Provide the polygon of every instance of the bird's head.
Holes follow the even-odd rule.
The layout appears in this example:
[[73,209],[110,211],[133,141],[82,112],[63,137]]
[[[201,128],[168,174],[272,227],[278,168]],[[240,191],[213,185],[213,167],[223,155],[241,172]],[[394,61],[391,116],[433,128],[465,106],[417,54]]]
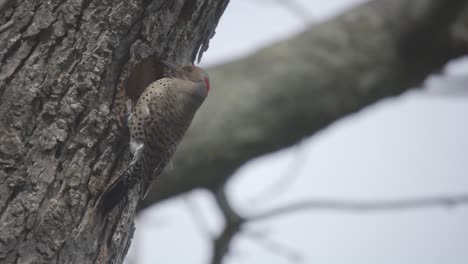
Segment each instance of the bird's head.
[[195,83],[199,84],[197,89],[201,89],[196,92],[206,97],[210,89],[210,82],[208,74],[205,70],[199,67],[192,65],[187,65],[179,66],[165,61],[161,61],[164,65],[173,71],[174,78],[191,81]]

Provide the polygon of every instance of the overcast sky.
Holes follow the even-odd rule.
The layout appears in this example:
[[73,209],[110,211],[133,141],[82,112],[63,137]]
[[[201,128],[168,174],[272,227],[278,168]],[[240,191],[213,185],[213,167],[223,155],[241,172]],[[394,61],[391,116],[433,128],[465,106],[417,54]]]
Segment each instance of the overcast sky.
[[[246,213],[259,211],[288,202],[306,198],[360,199],[373,200],[468,192],[468,95],[458,96],[443,94],[448,84],[466,82],[468,74],[467,63],[454,62],[441,75],[432,77],[425,85],[432,87],[431,92],[412,92],[403,96],[386,100],[339,122],[295,147],[254,161],[241,168],[229,187],[230,198],[240,212]],[[267,234],[269,244],[242,234],[235,240],[232,251],[226,262],[232,264],[263,263],[292,263],[292,257],[301,263],[344,264],[354,263],[365,264],[387,263],[468,264],[468,207],[458,207],[368,213],[309,211],[251,225],[248,229]],[[322,21],[359,1],[331,0],[293,0],[298,6],[289,7],[267,0],[237,0],[230,3],[218,27],[209,49],[203,59],[203,65],[210,65],[248,54],[271,42],[288,37],[311,23]],[[198,192],[183,199],[172,200],[149,210],[139,218],[135,240],[139,263],[206,264],[212,251],[208,233],[216,234],[221,226],[220,218],[209,194]],[[197,225],[189,209],[195,207],[203,213],[204,229]],[[265,190],[279,181],[288,187],[265,197]],[[278,249],[271,250],[273,240],[283,245]]]

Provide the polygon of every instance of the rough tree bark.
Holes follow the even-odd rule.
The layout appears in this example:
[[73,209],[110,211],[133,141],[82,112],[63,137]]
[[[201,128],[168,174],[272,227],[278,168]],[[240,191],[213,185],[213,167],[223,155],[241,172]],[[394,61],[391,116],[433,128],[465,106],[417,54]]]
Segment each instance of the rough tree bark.
[[462,0],[451,1],[441,0],[382,0],[366,3],[324,23],[312,26],[304,32],[290,39],[267,47],[250,56],[209,70],[212,81],[212,92],[197,116],[173,159],[173,169],[169,169],[157,182],[145,202],[145,207],[168,198],[198,188],[216,189],[227,181],[237,168],[252,158],[289,146],[322,129],[340,118],[353,113],[382,99],[399,94],[418,85],[430,74],[440,69],[451,59],[466,54],[468,46],[468,1]]
[[134,230],[133,222],[138,194],[133,192],[124,207],[118,208],[100,222],[95,216],[94,203],[113,176],[117,176],[128,163],[127,142],[111,113],[118,84],[127,78],[135,65],[143,58],[154,55],[180,63],[193,61],[205,51],[219,19],[229,0],[170,1],[164,0],[57,0],[45,1],[17,1],[3,10],[0,17],[0,25],[8,25],[0,33],[0,263],[120,263],[128,249]]

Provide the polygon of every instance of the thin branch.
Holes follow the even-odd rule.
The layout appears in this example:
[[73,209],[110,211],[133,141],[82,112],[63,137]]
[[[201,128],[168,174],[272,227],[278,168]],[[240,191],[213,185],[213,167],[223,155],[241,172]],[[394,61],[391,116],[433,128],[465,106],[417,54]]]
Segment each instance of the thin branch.
[[300,263],[304,261],[304,256],[298,251],[285,245],[284,243],[277,241],[273,240],[272,238],[268,237],[266,233],[262,232],[257,232],[249,231],[242,233],[248,238],[255,239],[264,249],[274,254],[279,255],[284,257],[293,263]]
[[[226,196],[224,185],[215,192],[216,201],[224,217],[225,223],[223,230],[217,238],[213,242],[213,252],[211,262],[213,264],[220,264],[228,252],[230,246],[235,236],[242,231],[242,226],[247,223],[259,221],[306,210],[329,210],[359,212],[366,212],[415,209],[435,207],[450,207],[468,204],[468,194],[426,197],[406,199],[399,199],[376,201],[351,201],[329,200],[315,200],[301,201],[280,207],[255,215],[248,217],[241,217],[231,206]],[[301,256],[292,250],[277,242],[266,238],[264,234],[259,233],[245,232],[249,237],[254,238],[260,241],[262,246],[273,252],[281,254],[287,257],[293,262],[299,262],[302,260]]]
[[245,223],[245,219],[235,212],[235,211],[230,204],[227,198],[224,186],[223,184],[216,192],[215,195],[216,201],[224,217],[225,223],[223,230],[217,238],[213,242],[213,252],[211,262],[213,264],[218,264],[222,263],[224,256],[228,253],[229,247],[235,235],[241,231],[241,226]]
[[184,196],[184,203],[188,209],[193,218],[195,224],[198,228],[203,236],[206,238],[210,238],[213,236],[212,235],[209,228],[207,224],[206,225],[207,222],[203,216],[203,214],[200,209],[197,205],[195,201],[186,196]]
[[276,3],[281,4],[286,7],[289,11],[296,15],[298,18],[307,23],[308,22],[309,22],[311,16],[309,14],[302,5],[298,3],[294,0],[284,1],[286,0],[277,0]]
[[299,3],[295,0],[271,0],[262,2],[270,2],[284,6],[286,9],[296,16],[302,21],[307,23],[310,19],[311,21],[311,16],[305,9],[303,5]]
[[282,172],[278,180],[268,187],[268,188],[247,201],[248,204],[256,204],[260,203],[265,200],[271,201],[272,198],[277,198],[287,192],[291,186],[297,179],[306,162],[306,156],[302,152],[302,141],[294,146],[295,154],[294,152],[295,157],[293,161],[288,164],[286,169]]
[[236,222],[242,219],[242,218],[232,207],[226,195],[226,192],[224,186],[223,186],[216,192],[215,196],[217,204],[222,212],[225,219],[229,222]]
[[429,197],[406,199],[379,201],[350,201],[328,200],[315,200],[301,201],[279,207],[253,216],[246,218],[250,221],[257,221],[264,220],[292,213],[300,212],[306,210],[330,210],[341,211],[366,212],[396,210],[400,210],[417,209],[435,207],[450,207],[468,204],[468,194],[460,194],[462,195],[442,196]]

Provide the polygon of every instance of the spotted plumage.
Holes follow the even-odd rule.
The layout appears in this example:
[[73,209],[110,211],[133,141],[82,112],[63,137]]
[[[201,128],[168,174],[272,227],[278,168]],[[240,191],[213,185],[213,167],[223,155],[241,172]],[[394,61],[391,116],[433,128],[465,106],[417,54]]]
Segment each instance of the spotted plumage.
[[141,182],[141,197],[144,198],[156,176],[160,174],[174,153],[177,145],[183,137],[191,122],[196,112],[208,94],[210,88],[208,75],[203,69],[191,65],[179,67],[165,62],[165,65],[173,70],[173,77],[160,79],[150,84],[141,95],[128,119],[128,123],[130,134],[130,149],[134,156],[124,176],[110,186],[103,197],[103,204],[106,211],[115,207],[132,187]]

